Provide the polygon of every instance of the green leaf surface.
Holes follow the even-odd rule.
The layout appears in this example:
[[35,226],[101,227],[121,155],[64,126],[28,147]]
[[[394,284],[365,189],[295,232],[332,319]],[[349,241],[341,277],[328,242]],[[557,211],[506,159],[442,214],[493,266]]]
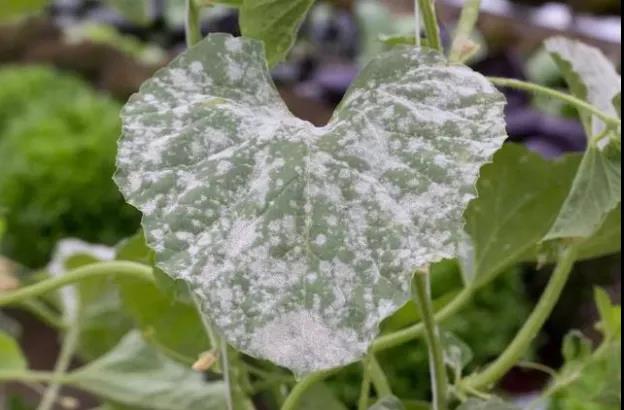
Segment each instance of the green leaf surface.
[[98,359],[77,370],[66,377],[67,382],[108,400],[125,405],[156,410],[222,410],[226,408],[224,386],[222,382],[204,382],[202,375],[173,361],[144,342],[139,333],[134,331],[124,337],[114,349]]
[[283,60],[294,43],[300,26],[315,0],[244,0],[239,10],[239,23],[242,35],[262,41],[264,45],[269,66],[273,66]]
[[401,401],[397,397],[393,396],[385,396],[376,402],[373,406],[369,407],[369,410],[405,410],[405,407]]
[[[167,293],[153,284],[130,278],[119,277],[116,279],[120,290],[122,302],[125,309],[137,323],[147,340],[160,347],[175,358],[182,356],[192,361],[196,359],[200,353],[209,350],[210,346],[198,313],[194,306],[175,299],[174,292]],[[117,248],[116,259],[150,264],[153,259],[153,252],[147,247],[143,234],[139,233],[120,244]]]
[[27,367],[27,362],[17,341],[7,333],[0,331],[0,370],[25,370]]
[[499,398],[495,397],[488,400],[484,400],[472,398],[467,400],[458,407],[457,410],[519,410],[519,408],[512,404],[502,400]]
[[203,309],[233,346],[253,356],[267,358],[300,374],[346,364],[361,358],[377,333],[380,321],[408,301],[411,272],[445,258],[452,258],[463,232],[463,210],[475,194],[474,186],[479,170],[504,141],[503,98],[485,78],[464,66],[449,66],[443,56],[433,51],[399,47],[376,58],[361,72],[327,126],[320,128],[291,116],[272,83],[258,41],[212,34],[148,80],[123,109],[123,136],[120,142],[116,180],[127,200],[144,213],[143,224],[148,243],[156,252],[158,266],[175,278],[186,279],[204,304]]
[[0,21],[13,19],[41,11],[48,2],[48,0],[3,0],[2,5],[0,8]]
[[[545,48],[553,57],[573,94],[595,106],[605,113],[615,116],[617,115],[616,109],[612,103],[617,94],[621,92],[621,79],[612,63],[600,50],[577,41],[559,37],[554,37],[545,41]],[[598,134],[604,126],[603,122],[584,111],[579,112],[588,137]]]
[[[126,19],[131,22],[140,25],[145,25],[149,23],[151,19],[151,12],[150,10],[151,6],[149,1],[139,0],[108,0],[106,1]],[[176,0],[179,1],[183,0]]]
[[[477,185],[479,197],[471,202],[465,214],[467,232],[471,239],[462,258],[463,270],[469,278],[476,279],[478,284],[509,266],[522,261],[534,261],[538,259],[539,243],[555,220],[571,186],[581,159],[580,154],[569,154],[554,160],[548,160],[520,145],[509,143],[494,155],[494,162],[483,167]],[[620,211],[616,208],[609,215],[599,230],[582,244],[579,253],[583,260],[620,251]]]
[[609,296],[606,291],[600,288],[594,288],[594,297],[600,318],[599,327],[606,338],[616,338],[621,337],[621,306],[613,304]]
[[323,383],[316,383],[304,393],[299,402],[298,410],[316,410],[320,409],[325,410],[347,410],[346,406],[338,400],[329,387]]
[[602,150],[596,147],[589,146],[584,155],[569,193],[556,220],[544,238],[546,240],[551,240],[559,238],[586,238],[596,233],[611,211],[617,207],[621,200],[621,150],[613,144],[610,144]]

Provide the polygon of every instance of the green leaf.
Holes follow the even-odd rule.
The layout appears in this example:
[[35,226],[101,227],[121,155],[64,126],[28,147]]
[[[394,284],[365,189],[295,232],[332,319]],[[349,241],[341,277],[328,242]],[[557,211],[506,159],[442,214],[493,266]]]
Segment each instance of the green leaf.
[[397,397],[393,396],[385,396],[376,402],[373,406],[369,407],[369,410],[405,410],[405,407],[401,401]]
[[[201,319],[194,306],[187,304],[175,299],[172,292],[168,294],[154,285],[130,278],[118,277],[117,279],[124,308],[134,319],[148,341],[152,342],[162,348],[174,358],[186,357],[190,361],[195,360],[199,354],[209,349],[210,345],[202,325]],[[153,252],[146,245],[142,232],[121,243],[117,248],[117,259],[146,263],[153,259]]]
[[[145,25],[149,23],[151,19],[150,2],[143,0],[106,0],[110,5],[121,14],[124,18],[133,23],[141,25]],[[183,0],[176,0],[181,1]]]
[[561,238],[586,238],[596,233],[610,212],[617,207],[621,200],[621,149],[610,144],[602,150],[596,147],[589,146],[584,155],[569,193],[556,220],[543,239],[550,240]]
[[461,375],[462,370],[473,360],[473,354],[471,349],[467,344],[454,334],[451,332],[442,330],[441,335],[445,364],[454,371],[454,375]]
[[26,15],[40,12],[48,2],[48,0],[3,0],[2,5],[0,8],[0,21],[14,19]]
[[244,0],[239,10],[239,22],[242,35],[262,41],[266,54],[266,59],[271,67],[283,60],[294,43],[300,26],[315,0]]
[[17,341],[8,334],[3,331],[0,331],[0,370],[27,370],[27,362]]
[[102,398],[126,405],[157,410],[222,410],[226,408],[224,400],[225,390],[222,382],[204,382],[202,375],[173,361],[145,343],[138,332],[134,331],[124,337],[113,350],[96,360],[66,376],[66,381],[70,384],[77,386]]
[[597,287],[594,290],[594,297],[600,318],[599,327],[600,329],[607,338],[612,338],[621,337],[621,306],[612,303],[609,296],[606,291]]
[[562,345],[562,356],[566,362],[579,361],[584,361],[592,354],[592,342],[578,330],[571,330],[564,338]]
[[380,321],[408,301],[411,272],[444,258],[453,258],[463,231],[463,209],[475,195],[474,185],[479,169],[501,145],[506,135],[502,121],[503,97],[484,77],[463,66],[449,66],[443,56],[433,51],[399,47],[376,58],[361,72],[327,126],[320,128],[292,116],[272,84],[259,41],[222,35],[210,35],[147,81],[125,107],[122,114],[124,135],[120,141],[116,181],[128,201],[143,212],[143,225],[148,243],[156,252],[158,266],[173,277],[186,280],[203,302],[203,309],[233,346],[252,356],[267,358],[300,374],[350,363],[362,357],[377,333]]
[[458,407],[457,410],[519,410],[519,408],[512,404],[504,401],[499,398],[495,397],[488,400],[484,400],[472,398],[467,400]]
[[[554,37],[545,41],[545,48],[553,57],[573,94],[595,106],[605,113],[615,116],[617,112],[612,102],[615,96],[621,92],[621,79],[613,65],[603,53],[598,49],[579,42],[561,37]],[[583,110],[580,115],[588,137],[598,134],[604,126],[602,121],[592,116]]]
[[325,410],[347,410],[347,407],[337,399],[329,387],[323,383],[316,383],[304,393],[300,400],[298,410],[316,410],[320,409]]

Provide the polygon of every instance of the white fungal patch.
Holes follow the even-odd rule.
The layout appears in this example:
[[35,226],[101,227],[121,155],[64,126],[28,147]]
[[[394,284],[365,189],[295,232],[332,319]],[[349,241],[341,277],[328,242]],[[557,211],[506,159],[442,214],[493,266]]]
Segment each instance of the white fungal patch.
[[362,72],[327,126],[320,128],[291,116],[272,84],[259,41],[222,35],[210,35],[147,81],[123,109],[123,136],[119,144],[117,183],[129,202],[145,213],[143,224],[150,246],[156,250],[158,266],[173,277],[188,280],[204,304],[205,312],[233,346],[291,369],[299,375],[348,363],[361,357],[378,332],[379,323],[408,300],[411,272],[439,260],[454,257],[463,228],[462,213],[469,200],[475,196],[474,184],[480,168],[504,142],[503,98],[482,76],[464,67],[449,66],[440,54],[427,50],[397,48],[374,59]]

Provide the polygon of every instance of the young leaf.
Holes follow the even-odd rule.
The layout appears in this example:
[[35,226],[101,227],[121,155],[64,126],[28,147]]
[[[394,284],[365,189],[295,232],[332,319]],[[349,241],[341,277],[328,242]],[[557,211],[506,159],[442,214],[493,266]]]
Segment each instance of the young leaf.
[[70,374],[66,378],[67,382],[105,399],[125,405],[156,410],[225,410],[225,390],[222,382],[213,382],[207,383],[202,380],[202,375],[171,360],[145,343],[138,332],[134,331],[124,337],[114,349],[103,356]]
[[[621,79],[613,65],[599,49],[584,44],[580,42],[560,37],[554,37],[545,41],[545,48],[552,56],[574,95],[590,103],[606,113],[616,116],[617,112],[612,102],[616,95],[621,92]],[[599,133],[604,126],[600,120],[583,111],[580,115],[588,137]]]
[[561,238],[587,238],[596,232],[607,216],[621,202],[621,150],[613,144],[610,144],[602,150],[593,146],[588,147],[582,160],[569,193],[556,220],[544,238],[546,240]]
[[467,400],[458,407],[457,410],[519,410],[519,408],[512,404],[504,401],[499,398],[495,397],[488,400],[484,400],[472,398]]
[[25,370],[27,367],[27,362],[18,343],[8,334],[3,331],[0,331],[0,371],[5,370]]
[[294,43],[299,28],[305,16],[315,0],[244,0],[239,10],[239,21],[241,32],[244,36],[260,40],[264,43],[268,63],[270,68],[283,60]]
[[405,407],[401,401],[397,397],[393,396],[385,396],[376,402],[373,406],[369,407],[369,410],[405,410]]
[[378,331],[378,323],[408,300],[412,271],[453,255],[463,227],[462,214],[467,203],[475,196],[474,185],[479,169],[500,146],[505,138],[502,110],[505,100],[485,78],[464,66],[449,66],[442,55],[430,50],[397,48],[376,58],[363,70],[327,126],[320,128],[291,116],[273,85],[263,57],[261,42],[224,35],[211,35],[148,80],[123,109],[123,136],[120,142],[116,180],[127,200],[143,212],[143,225],[149,245],[156,251],[158,266],[175,278],[187,280],[204,303],[204,309],[232,345],[253,356],[269,359],[300,374],[350,363],[361,357]]
[[600,318],[599,326],[605,337],[612,338],[621,337],[621,305],[614,305],[611,301],[609,295],[602,288],[594,288],[594,297]]

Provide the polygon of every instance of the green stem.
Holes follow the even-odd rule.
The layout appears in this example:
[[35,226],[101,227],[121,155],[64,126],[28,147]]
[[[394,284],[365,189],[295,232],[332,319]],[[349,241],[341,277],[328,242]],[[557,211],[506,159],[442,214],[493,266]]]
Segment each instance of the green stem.
[[57,329],[65,329],[69,326],[63,320],[57,313],[53,311],[41,301],[36,299],[30,299],[19,302],[18,307],[22,308],[30,313],[34,315],[43,322]]
[[564,93],[553,89],[528,82],[514,79],[495,77],[487,77],[494,84],[499,86],[512,88],[544,95],[561,100],[574,106],[579,109],[594,115],[603,121],[609,126],[613,127],[617,126],[621,126],[621,120],[615,117],[610,116],[594,106],[569,94]]
[[363,375],[362,379],[360,392],[357,410],[366,410],[368,407],[370,392],[371,377],[370,370],[370,359],[373,354],[369,354],[367,358],[364,359],[362,364],[363,370]]
[[549,282],[538,303],[512,342],[499,357],[484,370],[470,376],[464,380],[463,385],[473,388],[489,387],[494,384],[503,376],[521,359],[551,313],[566,283],[577,256],[577,245],[570,245],[563,250]]
[[186,41],[187,47],[191,47],[202,39],[202,36],[200,26],[200,12],[201,8],[195,0],[186,0],[186,9],[185,32]]
[[441,52],[442,48],[434,4],[434,0],[418,0],[419,8],[424,24],[429,47],[430,47]]
[[153,281],[152,268],[146,265],[134,262],[120,261],[109,261],[105,262],[100,262],[84,266],[70,271],[63,275],[50,278],[32,285],[9,292],[0,293],[0,306],[17,303],[57,289],[66,285],[77,282],[88,278],[109,275],[125,275],[130,276],[147,281]]
[[415,46],[417,47],[421,47],[421,18],[420,11],[419,0],[414,0],[414,18],[415,40]]
[[378,361],[372,352],[370,353],[369,368],[369,373],[376,392],[378,397],[388,396],[392,394],[391,388],[386,376]]
[[435,321],[431,297],[429,273],[420,271],[415,274],[414,280],[415,300],[418,307],[424,328],[424,335],[428,347],[432,387],[433,405],[433,410],[447,410],[448,381],[445,367],[444,356],[439,330]]
[[[424,324],[421,322],[401,330],[380,337],[376,339],[372,346],[372,351],[377,352],[389,349],[395,347],[422,336],[424,333]],[[451,301],[434,315],[436,322],[441,322],[452,316],[460,310],[470,300],[475,289],[471,287],[466,287]]]
[[308,389],[317,383],[339,370],[340,369],[333,369],[331,370],[313,373],[307,376],[295,385],[282,405],[281,410],[298,410],[298,404],[301,398]]
[[[45,383],[50,382],[56,379],[53,372],[40,371],[26,370],[0,370],[0,382],[43,382]],[[63,379],[60,380],[64,381]]]
[[57,400],[58,395],[62,384],[62,379],[68,368],[72,357],[74,354],[78,344],[80,332],[79,323],[77,319],[68,330],[65,336],[60,353],[54,368],[53,378],[42,398],[37,410],[51,410]]
[[449,57],[449,61],[452,63],[462,63],[465,59],[463,51],[467,40],[468,40],[473,30],[478,18],[481,0],[466,0],[462,9],[453,40]]

